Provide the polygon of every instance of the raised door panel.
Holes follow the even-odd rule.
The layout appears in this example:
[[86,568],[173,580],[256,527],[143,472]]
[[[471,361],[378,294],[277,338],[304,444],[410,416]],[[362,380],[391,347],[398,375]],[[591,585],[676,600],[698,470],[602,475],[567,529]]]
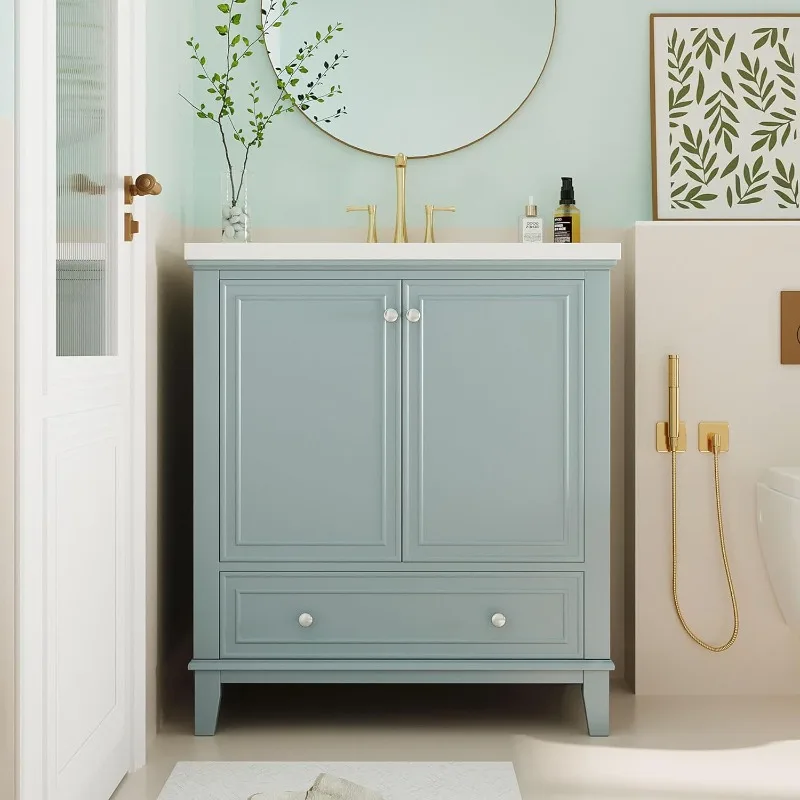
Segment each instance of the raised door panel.
[[547,281],[541,280],[455,281],[411,281],[404,285],[405,309],[420,311],[419,322],[405,321],[404,374],[405,378],[404,441],[404,562],[581,561],[583,556],[583,282],[579,280]]
[[222,509],[221,560],[226,561],[387,561],[400,559],[400,373],[401,325],[384,319],[385,310],[400,307],[399,281],[264,281],[222,281]]

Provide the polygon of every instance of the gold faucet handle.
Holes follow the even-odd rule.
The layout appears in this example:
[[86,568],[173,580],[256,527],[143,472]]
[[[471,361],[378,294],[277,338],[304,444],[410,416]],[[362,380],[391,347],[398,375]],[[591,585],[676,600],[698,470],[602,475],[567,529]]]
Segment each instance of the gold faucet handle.
[[346,209],[347,212],[360,211],[364,211],[368,212],[368,230],[366,242],[370,243],[377,243],[376,214],[377,205],[373,204],[363,206],[348,206]]
[[424,243],[435,243],[434,222],[434,212],[439,211],[455,212],[456,208],[452,206],[446,207],[439,207],[432,205],[425,205],[426,221]]

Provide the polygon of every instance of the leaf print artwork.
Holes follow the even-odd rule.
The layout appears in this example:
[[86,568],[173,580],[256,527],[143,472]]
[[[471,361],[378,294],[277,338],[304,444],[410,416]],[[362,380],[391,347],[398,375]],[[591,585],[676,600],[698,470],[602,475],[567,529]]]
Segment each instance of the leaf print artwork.
[[800,13],[796,14],[691,15],[653,14],[653,106],[655,178],[654,213],[655,219],[800,219],[800,85],[796,76],[800,48]]

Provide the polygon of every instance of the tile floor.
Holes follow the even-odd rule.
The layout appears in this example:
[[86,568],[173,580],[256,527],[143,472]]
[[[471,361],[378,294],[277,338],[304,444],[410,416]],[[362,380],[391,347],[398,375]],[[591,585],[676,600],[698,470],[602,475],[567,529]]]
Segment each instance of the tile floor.
[[584,732],[578,687],[257,687],[226,686],[218,735],[201,739],[192,736],[190,710],[185,702],[172,712],[153,745],[147,767],[124,781],[113,800],[155,800],[175,763],[182,760],[347,761],[392,760],[513,760],[523,800],[794,800],[800,799],[800,698],[639,698],[618,687],[613,693],[611,738],[590,740]]

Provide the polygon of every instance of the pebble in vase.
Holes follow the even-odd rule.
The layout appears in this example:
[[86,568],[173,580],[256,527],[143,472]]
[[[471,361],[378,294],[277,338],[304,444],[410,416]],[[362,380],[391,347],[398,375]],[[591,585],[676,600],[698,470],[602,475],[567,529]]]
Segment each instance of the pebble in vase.
[[223,228],[222,233],[224,239],[238,241],[247,241],[247,222],[248,218],[246,213],[240,206],[225,204],[222,209],[223,223]]

